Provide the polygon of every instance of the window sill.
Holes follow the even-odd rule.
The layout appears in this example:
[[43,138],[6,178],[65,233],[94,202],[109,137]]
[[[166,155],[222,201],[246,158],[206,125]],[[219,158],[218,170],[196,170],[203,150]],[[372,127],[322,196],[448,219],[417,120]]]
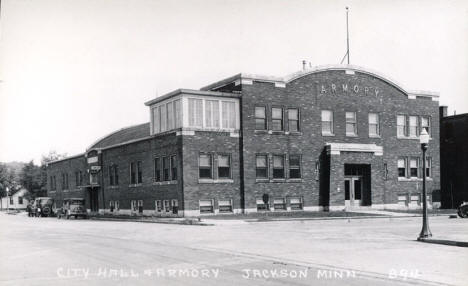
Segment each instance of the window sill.
[[108,186],[108,189],[117,189],[120,187],[117,185],[112,185]]
[[154,181],[153,184],[154,185],[173,185],[178,183],[178,180],[172,180],[170,181],[157,181],[159,182]]
[[331,133],[323,133],[322,131],[322,136],[335,136],[335,134]]
[[285,131],[281,130],[271,130],[267,133],[275,135],[284,135],[286,134]]
[[358,137],[358,135],[353,133],[346,133],[346,137]]
[[302,181],[302,178],[291,178],[287,179],[287,182],[296,183],[302,183],[303,179]]
[[142,186],[142,183],[137,183],[139,184],[130,184],[129,187],[131,188],[138,187]]
[[291,131],[290,130],[289,135],[299,136],[304,134],[300,131]]
[[234,183],[234,180],[232,179],[216,179],[218,180],[210,179],[199,179],[198,182],[200,184],[217,184],[230,183]]
[[409,136],[397,136],[397,139],[402,139],[415,140],[419,140],[419,137]]
[[[421,182],[424,180],[421,178],[402,178],[400,177],[399,176],[398,181],[405,182]],[[432,181],[433,179],[430,177],[426,177],[427,182],[428,181]]]
[[369,134],[369,138],[381,138],[381,136],[379,135],[373,135]]
[[256,130],[258,129],[254,130],[254,133],[257,134],[268,134],[269,133],[268,130]]

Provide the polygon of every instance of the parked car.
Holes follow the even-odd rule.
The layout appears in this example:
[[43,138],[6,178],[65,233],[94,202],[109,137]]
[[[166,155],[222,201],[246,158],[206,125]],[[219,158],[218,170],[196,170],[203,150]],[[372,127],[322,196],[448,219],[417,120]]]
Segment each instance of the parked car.
[[88,215],[85,206],[85,200],[81,198],[69,198],[63,200],[62,208],[60,208],[57,212],[57,217],[59,220],[62,216],[68,219],[72,216],[76,218],[80,217],[84,218],[88,218]]
[[44,217],[53,216],[54,214],[52,206],[53,206],[54,201],[52,198],[48,197],[37,197],[34,201],[30,208],[30,212],[28,214],[31,216],[40,217]]
[[462,218],[468,218],[468,202],[463,202],[458,208],[458,212],[457,210],[458,215]]

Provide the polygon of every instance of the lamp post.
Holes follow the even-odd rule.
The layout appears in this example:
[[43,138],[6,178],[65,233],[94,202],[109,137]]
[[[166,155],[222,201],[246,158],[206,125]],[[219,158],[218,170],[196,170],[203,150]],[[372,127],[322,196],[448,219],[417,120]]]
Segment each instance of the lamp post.
[[428,147],[429,139],[429,135],[424,127],[420,135],[420,141],[423,157],[423,191],[422,189],[423,195],[423,201],[422,199],[423,207],[423,220],[422,229],[420,234],[417,240],[421,240],[432,236],[432,234],[429,228],[428,221],[427,210],[427,206],[426,183],[426,152]]

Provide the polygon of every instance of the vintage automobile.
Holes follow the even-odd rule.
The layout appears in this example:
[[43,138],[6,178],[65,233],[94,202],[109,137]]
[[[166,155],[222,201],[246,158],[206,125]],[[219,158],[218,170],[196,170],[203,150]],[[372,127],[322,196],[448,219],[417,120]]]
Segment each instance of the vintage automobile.
[[57,218],[59,219],[62,217],[66,217],[64,218],[68,219],[72,216],[76,218],[80,217],[84,218],[88,218],[88,215],[85,206],[85,200],[82,198],[68,198],[63,200],[62,208],[58,209],[57,212]]
[[53,207],[54,200],[52,198],[48,197],[37,197],[32,204],[30,208],[30,212],[28,214],[31,216],[39,217],[43,217],[54,216]]
[[463,218],[468,218],[468,202],[463,202],[458,208],[457,212],[460,217]]

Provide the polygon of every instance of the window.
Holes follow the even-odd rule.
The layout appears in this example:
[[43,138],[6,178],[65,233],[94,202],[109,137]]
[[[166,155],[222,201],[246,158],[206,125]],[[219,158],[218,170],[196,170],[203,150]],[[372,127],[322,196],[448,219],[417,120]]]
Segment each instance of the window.
[[143,213],[143,200],[138,200],[138,211],[140,214]]
[[402,137],[406,136],[407,132],[406,116],[404,115],[398,115],[397,118],[397,135],[398,137]]
[[18,204],[21,205],[23,204],[23,197],[19,196],[18,199]]
[[69,188],[69,176],[67,172],[65,175],[66,182],[65,180],[66,184],[65,185],[68,190]]
[[274,155],[273,158],[273,178],[276,179],[280,179],[284,178],[284,156],[282,155]]
[[230,156],[228,155],[218,155],[218,177],[221,178],[230,178],[231,176],[231,163]]
[[89,177],[90,181],[90,184],[95,185],[99,184],[98,183],[98,177],[96,173],[90,173]]
[[162,105],[159,107],[160,111],[160,120],[161,126],[160,131],[163,132],[167,130],[167,112],[166,105]]
[[[83,176],[82,171],[79,171],[79,185],[82,186],[83,184]],[[117,181],[118,183],[118,180]]]
[[416,137],[419,135],[418,124],[418,117],[416,116],[409,116],[409,136],[412,137]]
[[262,200],[264,199],[257,199],[256,202],[257,207],[257,211],[265,211],[269,210],[268,205]]
[[137,177],[136,168],[136,164],[135,162],[131,162],[130,165],[130,183],[133,184],[137,184]]
[[53,178],[51,175],[49,179],[50,190],[51,190],[55,189],[53,187]]
[[259,178],[268,178],[268,164],[267,155],[256,155],[256,177]]
[[302,178],[301,177],[301,156],[299,155],[289,155],[289,178],[294,179]]
[[79,174],[77,170],[75,173],[75,186],[78,187],[79,185]]
[[407,205],[407,194],[399,194],[398,197],[398,205],[405,206]]
[[418,158],[411,158],[410,161],[410,177],[413,178],[417,178],[418,176],[418,169],[419,169],[418,165],[419,161]]
[[202,120],[203,116],[202,111],[203,103],[202,99],[198,99],[190,98],[188,100],[188,108],[189,108],[188,112],[189,126],[192,127],[202,127]]
[[219,212],[222,213],[229,213],[233,211],[232,205],[232,201],[230,200],[218,200],[218,204]]
[[115,207],[115,210],[118,211],[119,209],[119,201],[115,201],[114,203]]
[[113,166],[114,174],[114,181],[115,185],[118,185],[119,184],[119,180],[118,167],[119,166],[115,165]]
[[321,112],[322,130],[322,135],[332,135],[333,133],[333,112],[328,110],[322,110]]
[[159,107],[156,107],[152,109],[153,121],[153,132],[155,133],[159,133],[160,131],[160,118]]
[[171,172],[171,180],[177,180],[177,166],[176,155],[172,155],[170,158]]
[[420,195],[418,194],[414,194],[416,195],[411,195],[410,198],[410,204],[415,205],[419,205],[419,203]]
[[291,210],[302,210],[303,208],[302,198],[290,198],[290,206]]
[[286,210],[286,203],[284,198],[277,198],[273,200],[274,208],[276,210]]
[[299,123],[299,110],[296,108],[292,109],[288,109],[288,126],[290,132],[296,132],[300,130]]
[[353,136],[357,134],[356,114],[356,113],[357,112],[346,112],[346,135],[349,136]]
[[155,203],[155,211],[158,212],[162,212],[162,204],[161,200],[156,200]]
[[211,154],[200,154],[199,157],[199,178],[206,179],[211,179],[212,177],[212,159]]
[[132,212],[136,212],[137,210],[137,201],[133,200],[131,200],[131,210]]
[[257,106],[256,108],[255,106],[255,129],[258,130],[266,130],[267,128],[266,112],[266,108]]
[[109,201],[109,206],[110,212],[113,212],[114,210],[114,201]]
[[379,114],[375,113],[369,113],[368,117],[369,125],[369,136],[372,137],[376,137],[380,135],[379,120]]
[[181,121],[181,115],[180,100],[176,100],[173,102],[174,106],[174,120],[175,128],[178,128],[182,126]]
[[430,117],[426,116],[422,116],[420,122],[421,120],[421,130],[422,132],[423,128],[427,130],[426,131],[429,135],[431,134],[430,121]]
[[164,211],[166,212],[170,212],[171,210],[170,202],[169,200],[165,200],[163,201],[164,205]]
[[137,183],[140,184],[142,183],[142,166],[141,161],[138,161],[137,164]]
[[10,197],[10,205],[13,205],[14,203],[13,197]]
[[399,158],[398,161],[398,177],[402,178],[406,177],[406,160],[403,158]]
[[235,129],[236,127],[236,118],[235,107],[235,103],[230,101],[222,101],[222,128],[226,128]]
[[170,102],[166,104],[167,112],[167,130],[171,130],[174,129],[174,117],[173,108],[173,104],[174,103]]
[[177,214],[178,212],[178,200],[174,199],[171,200],[171,205],[173,214]]
[[283,129],[283,109],[281,108],[272,108],[272,130],[275,131],[282,131]]
[[169,157],[164,157],[162,158],[163,162],[163,180],[165,181],[169,181],[170,179],[170,166]]
[[209,128],[219,128],[219,101],[215,100],[206,100],[205,103],[205,126]]
[[213,201],[214,200],[200,200],[199,203],[199,207],[200,213],[212,213],[214,212]]
[[114,185],[114,181],[113,166],[109,166],[108,168],[109,180],[109,185],[112,186]]
[[56,187],[56,176],[53,176],[53,188],[55,191]]
[[429,177],[430,178],[432,174],[432,162],[431,158],[426,158],[426,167],[425,165],[426,169],[425,171],[426,173],[426,177]]
[[154,158],[154,179],[156,182],[160,182],[161,180],[161,165],[160,158]]

